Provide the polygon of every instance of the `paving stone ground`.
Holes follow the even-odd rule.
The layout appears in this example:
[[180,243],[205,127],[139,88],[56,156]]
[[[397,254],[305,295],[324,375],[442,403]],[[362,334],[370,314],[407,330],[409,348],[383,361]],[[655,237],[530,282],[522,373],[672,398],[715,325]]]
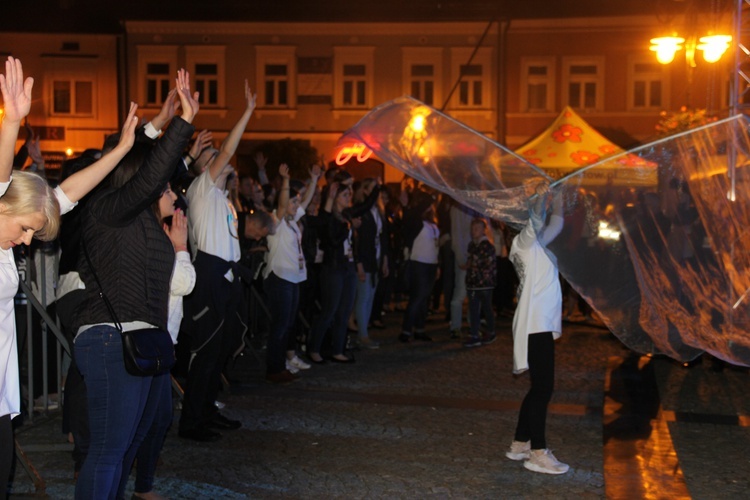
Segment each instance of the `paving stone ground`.
[[[528,376],[513,377],[510,321],[500,320],[498,341],[491,345],[469,350],[450,338],[441,316],[432,316],[428,327],[435,341],[404,344],[397,342],[399,314],[387,315],[388,330],[371,332],[382,348],[356,352],[356,364],[315,366],[293,385],[277,386],[264,383],[262,366],[252,354],[240,357],[231,374],[240,381],[220,398],[226,404],[225,415],[243,421],[243,429],[226,433],[220,442],[202,445],[179,439],[173,426],[165,443],[154,489],[171,498],[248,498],[271,499],[302,498],[548,498],[593,499],[606,497],[602,418],[605,380],[611,359],[629,356],[629,351],[605,330],[578,324],[565,324],[563,338],[558,342],[556,390],[548,420],[548,443],[560,460],[571,464],[570,473],[560,476],[537,475],[503,456],[513,434],[518,407],[528,387]],[[682,416],[668,426],[692,498],[742,498],[750,491],[750,427],[717,422],[712,416],[750,416],[750,395],[747,372],[730,369],[714,373],[706,361],[688,369],[664,359],[653,360],[662,408]],[[60,415],[54,412],[22,427],[16,437],[45,483],[50,498],[73,498],[72,460],[60,429]],[[29,476],[19,465],[16,471],[12,494],[20,498],[35,491]],[[703,422],[684,421],[690,414],[701,416]]]

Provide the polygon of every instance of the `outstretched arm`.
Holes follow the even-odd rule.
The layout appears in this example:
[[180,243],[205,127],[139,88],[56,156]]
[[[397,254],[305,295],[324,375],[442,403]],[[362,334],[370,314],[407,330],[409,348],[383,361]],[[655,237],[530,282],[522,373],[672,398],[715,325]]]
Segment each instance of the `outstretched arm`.
[[112,150],[90,166],[77,172],[64,180],[59,186],[71,202],[76,203],[94,188],[110,173],[130,150],[134,142],[135,130],[139,120],[135,114],[138,105],[131,102],[129,113],[123,126],[119,142]]
[[243,114],[222,144],[218,154],[209,167],[209,172],[211,179],[215,182],[225,166],[229,163],[237,148],[251,116],[256,106],[256,102],[257,94],[253,94],[250,89],[247,80],[245,80],[245,90],[246,108]]
[[280,220],[285,218],[290,196],[290,178],[289,169],[286,164],[281,164],[279,167],[279,174],[283,180],[281,189],[278,197],[277,212],[277,218]]
[[152,119],[150,123],[154,128],[157,133],[161,133],[161,131],[164,127],[172,118],[176,113],[177,110],[180,106],[180,102],[177,98],[176,100],[177,92],[176,88],[172,88],[169,92],[158,114]]
[[30,110],[31,96],[34,80],[30,77],[24,80],[22,66],[20,60],[9,57],[5,64],[5,74],[0,74],[0,91],[3,97],[4,111],[2,123],[0,127],[0,182],[9,182],[12,170],[15,146],[22,119],[27,116]]
[[317,188],[317,183],[321,175],[322,171],[320,165],[314,165],[310,171],[310,181],[305,192],[305,196],[301,203],[301,207],[306,210],[313,198]]

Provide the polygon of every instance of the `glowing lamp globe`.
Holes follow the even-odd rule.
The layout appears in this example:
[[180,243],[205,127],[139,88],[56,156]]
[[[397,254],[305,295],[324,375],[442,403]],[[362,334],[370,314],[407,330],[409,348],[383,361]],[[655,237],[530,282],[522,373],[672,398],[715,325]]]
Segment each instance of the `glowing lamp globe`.
[[657,61],[662,64],[667,64],[673,61],[675,56],[675,53],[682,48],[682,44],[685,40],[683,37],[670,36],[668,37],[662,37],[654,38],[650,40],[651,45],[649,50],[654,51],[656,54]]
[[723,54],[729,47],[732,37],[728,35],[712,35],[699,38],[700,43],[697,47],[698,49],[703,51],[703,57],[706,62],[713,63],[719,61]]

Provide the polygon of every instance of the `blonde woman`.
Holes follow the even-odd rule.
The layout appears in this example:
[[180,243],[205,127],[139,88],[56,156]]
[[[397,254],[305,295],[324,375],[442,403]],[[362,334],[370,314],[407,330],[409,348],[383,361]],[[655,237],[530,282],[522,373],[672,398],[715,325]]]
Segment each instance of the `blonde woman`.
[[[5,64],[5,74],[0,74],[0,89],[2,93],[4,108],[3,121],[0,127],[0,480],[5,481],[9,474],[13,456],[13,440],[11,419],[20,413],[20,392],[13,298],[18,288],[19,280],[13,256],[12,248],[18,245],[31,243],[31,239],[52,240],[57,236],[60,223],[60,214],[68,211],[109,173],[132,146],[137,119],[135,115],[136,106],[132,104],[118,144],[113,150],[88,168],[71,176],[55,189],[51,189],[44,179],[35,174],[17,171],[11,176],[14,150],[21,122],[29,114],[33,84],[33,78],[24,79],[20,60],[9,57]],[[5,498],[5,493],[3,489],[0,498]]]

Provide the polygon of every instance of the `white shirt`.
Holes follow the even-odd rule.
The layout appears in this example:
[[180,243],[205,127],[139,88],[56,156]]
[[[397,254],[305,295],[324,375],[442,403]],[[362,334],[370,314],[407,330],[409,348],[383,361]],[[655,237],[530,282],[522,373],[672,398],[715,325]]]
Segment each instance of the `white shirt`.
[[[18,362],[18,353],[16,343],[16,327],[13,298],[18,290],[19,280],[12,249],[0,249],[0,416],[10,415],[12,419],[20,413],[20,384]],[[67,213],[75,206],[58,186],[54,191],[60,205],[61,214]],[[10,182],[0,183],[0,198],[4,195],[10,185]]]
[[237,218],[235,210],[227,198],[226,193],[218,188],[213,181],[208,169],[192,182],[187,192],[189,233],[194,259],[198,250],[205,252],[229,262],[236,262],[240,260],[240,250]]
[[[272,271],[277,277],[293,283],[300,283],[307,279],[305,260],[301,245],[302,232],[297,223],[301,217],[305,215],[305,210],[299,206],[293,220],[289,220],[285,218],[277,219],[274,233],[267,236],[268,248],[263,276],[267,278]],[[278,217],[275,210],[274,217]]]
[[381,254],[381,236],[383,228],[383,220],[377,205],[375,205],[371,208],[371,212],[375,222],[376,226],[375,248],[376,252],[376,262],[379,262]]
[[416,238],[412,246],[410,260],[430,264],[438,264],[439,235],[439,228],[434,224],[427,221],[423,221],[423,227]]
[[549,225],[545,228],[543,222],[532,211],[532,216],[524,228],[513,240],[509,257],[519,275],[518,302],[513,320],[514,358],[513,373],[518,374],[528,369],[528,336],[535,333],[552,332],[554,340],[561,336],[562,298],[557,266],[545,246],[561,232],[563,219],[559,216],[553,215]]
[[168,330],[173,341],[176,345],[179,331],[183,315],[183,301],[182,297],[191,293],[194,287],[196,279],[195,269],[191,262],[190,256],[187,251],[180,251],[176,253],[172,276],[170,282],[170,291],[168,307]]

